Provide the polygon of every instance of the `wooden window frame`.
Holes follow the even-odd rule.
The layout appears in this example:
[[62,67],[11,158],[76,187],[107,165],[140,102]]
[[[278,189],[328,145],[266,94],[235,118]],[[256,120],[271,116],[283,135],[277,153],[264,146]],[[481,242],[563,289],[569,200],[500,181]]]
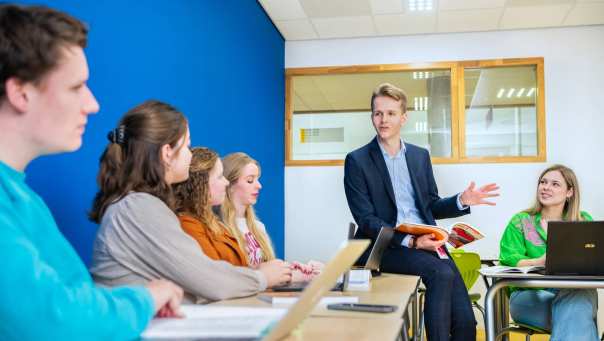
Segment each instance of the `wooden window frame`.
[[[340,166],[344,164],[344,160],[292,160],[292,130],[293,108],[293,93],[292,78],[296,76],[343,74],[374,73],[400,71],[449,70],[451,77],[451,157],[432,157],[432,163],[437,164],[480,163],[505,163],[546,162],[545,109],[544,61],[542,57],[478,60],[452,62],[364,65],[315,67],[305,68],[286,68],[285,76],[285,166]],[[494,156],[482,157],[468,157],[465,152],[466,148],[465,143],[465,85],[464,74],[465,68],[487,68],[517,66],[529,66],[536,65],[536,78],[537,152],[537,156],[514,156],[498,157]]]

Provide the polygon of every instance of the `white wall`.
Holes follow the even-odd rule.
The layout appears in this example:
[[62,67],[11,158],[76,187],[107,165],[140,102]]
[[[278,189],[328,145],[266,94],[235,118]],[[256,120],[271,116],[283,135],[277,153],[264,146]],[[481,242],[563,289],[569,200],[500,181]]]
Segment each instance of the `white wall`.
[[[462,218],[482,229],[488,237],[467,249],[479,251],[483,258],[497,258],[499,237],[509,218],[516,212],[532,204],[538,173],[551,163],[563,163],[574,169],[580,179],[583,207],[597,219],[604,220],[604,205],[597,199],[603,195],[604,179],[601,174],[604,166],[604,110],[601,98],[604,94],[604,26],[512,31],[330,40],[285,42],[285,64],[286,68],[338,65],[380,64],[527,57],[545,57],[545,78],[547,162],[519,164],[472,164],[434,165],[434,172],[441,196],[451,195],[464,189],[472,179],[480,184],[496,181],[501,187],[501,194],[496,207],[475,207],[472,214]],[[348,222],[352,220],[345,198],[343,187],[343,167],[287,167],[285,171],[285,253],[287,259],[303,260],[312,259],[327,260],[345,236]],[[445,226],[451,222],[439,221]]]

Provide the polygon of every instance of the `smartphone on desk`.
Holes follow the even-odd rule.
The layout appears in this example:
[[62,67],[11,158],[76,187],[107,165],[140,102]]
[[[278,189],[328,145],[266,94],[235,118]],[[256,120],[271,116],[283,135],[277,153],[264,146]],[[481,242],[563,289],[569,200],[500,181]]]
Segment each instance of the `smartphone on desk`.
[[371,304],[349,303],[340,303],[336,304],[328,304],[326,309],[334,310],[353,311],[362,312],[385,313],[389,313],[393,312],[397,310],[397,306],[391,305]]

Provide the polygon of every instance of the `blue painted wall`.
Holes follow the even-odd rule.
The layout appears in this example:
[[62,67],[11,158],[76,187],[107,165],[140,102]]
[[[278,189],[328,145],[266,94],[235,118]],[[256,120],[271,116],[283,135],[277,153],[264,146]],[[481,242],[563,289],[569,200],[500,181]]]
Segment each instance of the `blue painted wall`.
[[283,257],[284,211],[284,41],[256,1],[246,0],[81,1],[53,0],[42,4],[66,11],[88,23],[90,31],[87,53],[91,74],[89,85],[101,105],[100,113],[90,116],[82,148],[75,153],[44,157],[33,162],[27,170],[29,184],[46,200],[61,229],[86,263],[90,263],[92,243],[98,226],[88,221],[86,216],[97,188],[95,180],[98,169],[98,160],[107,143],[106,136],[124,112],[146,99],[154,98],[171,103],[181,110],[189,119],[193,145],[209,146],[223,155],[236,151],[245,151],[261,162],[263,188],[257,208],[260,218],[265,222],[279,255]]

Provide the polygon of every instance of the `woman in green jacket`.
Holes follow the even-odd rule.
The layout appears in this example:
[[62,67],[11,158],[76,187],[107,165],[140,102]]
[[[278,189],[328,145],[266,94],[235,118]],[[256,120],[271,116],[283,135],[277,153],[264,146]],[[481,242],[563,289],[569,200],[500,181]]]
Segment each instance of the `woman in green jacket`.
[[[562,165],[554,165],[541,172],[537,186],[536,201],[533,207],[514,215],[507,226],[500,243],[500,264],[511,266],[524,266],[545,265],[547,231],[548,221],[572,221],[593,220],[589,214],[580,210],[580,194],[577,178],[571,169]],[[510,297],[510,311],[514,321],[551,331],[551,340],[598,340],[595,320],[597,312],[597,293],[595,289],[523,289],[515,288]]]

